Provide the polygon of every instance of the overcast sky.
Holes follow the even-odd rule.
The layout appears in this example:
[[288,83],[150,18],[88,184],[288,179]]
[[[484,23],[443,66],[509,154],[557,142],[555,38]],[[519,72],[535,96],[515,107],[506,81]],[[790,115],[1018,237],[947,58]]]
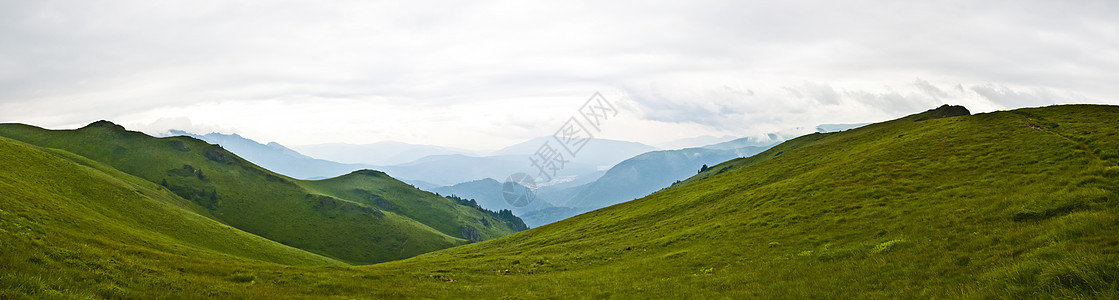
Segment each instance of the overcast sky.
[[821,123],[856,123],[887,120],[946,104],[960,104],[979,112],[1063,103],[1119,103],[1119,1],[883,1],[399,1],[0,1],[0,122],[21,122],[49,128],[75,128],[103,118],[151,134],[175,128],[202,133],[217,131],[290,145],[331,142],[368,143],[387,140],[491,150],[532,137],[551,135],[595,92],[600,92],[620,110],[617,116],[604,122],[600,137],[656,144],[675,139],[706,135],[754,136],[772,132],[801,133]]

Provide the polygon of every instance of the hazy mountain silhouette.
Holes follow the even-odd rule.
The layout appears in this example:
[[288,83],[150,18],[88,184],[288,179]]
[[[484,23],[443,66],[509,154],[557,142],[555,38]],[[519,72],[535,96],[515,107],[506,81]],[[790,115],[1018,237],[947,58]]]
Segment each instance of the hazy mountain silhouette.
[[375,143],[365,144],[327,143],[323,144],[297,145],[290,147],[307,155],[317,158],[345,163],[375,165],[394,165],[412,162],[427,156],[440,155],[454,155],[458,154],[469,155],[478,155],[475,151],[447,147],[427,145],[420,145],[391,141],[385,141]]
[[169,130],[170,136],[187,136],[199,139],[212,144],[217,144],[251,162],[272,171],[298,179],[317,179],[333,177],[349,173],[355,170],[373,168],[369,165],[353,164],[345,164],[327,160],[309,157],[275,142],[264,144],[243,137],[237,134],[230,134],[212,133],[200,135],[180,130]]

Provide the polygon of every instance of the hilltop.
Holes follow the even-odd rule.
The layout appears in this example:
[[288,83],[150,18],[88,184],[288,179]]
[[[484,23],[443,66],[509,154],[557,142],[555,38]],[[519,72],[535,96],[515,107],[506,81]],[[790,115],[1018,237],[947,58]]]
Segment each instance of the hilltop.
[[718,294],[723,297],[810,298],[1080,297],[1115,298],[1119,288],[1119,174],[1119,107],[1079,105],[1039,108],[971,115],[961,107],[944,107],[899,119],[835,133],[818,133],[792,139],[756,156],[728,161],[664,191],[493,241],[459,247],[365,269],[375,273],[422,269],[455,281],[480,295],[503,292],[530,297],[579,294],[592,297]]
[[[47,295],[66,286],[89,286],[82,277],[125,272],[108,288],[93,284],[94,291],[120,291],[126,296],[208,295],[226,297],[355,297],[464,298],[634,297],[825,298],[1119,298],[1119,176],[1119,106],[1068,105],[970,115],[963,107],[947,106],[894,120],[833,133],[816,133],[789,140],[755,156],[730,160],[650,195],[507,236],[370,266],[311,268],[260,263],[224,265],[219,258],[211,268],[168,269],[151,258],[159,255],[105,254],[132,262],[127,268],[104,271],[74,263],[31,242],[37,237],[53,241],[48,233],[4,223],[4,241],[20,241],[22,247],[43,253],[40,260],[73,276],[52,276],[42,268],[24,267],[49,276],[4,275],[0,281],[14,295]],[[157,285],[142,280],[144,272],[181,275]],[[70,253],[106,248],[70,243],[59,246]],[[36,261],[7,255],[10,261]]]
[[[517,230],[494,213],[457,204],[448,199],[416,189],[378,172],[359,171],[332,181],[346,181],[350,178],[377,177],[376,181],[358,181],[351,185],[331,185],[330,189],[322,188],[326,182],[296,180],[259,167],[215,145],[185,136],[156,138],[132,131],[107,121],[100,121],[76,130],[48,130],[21,124],[0,124],[0,135],[40,147],[65,151],[106,165],[123,173],[149,181],[202,208],[202,213],[214,220],[276,242],[349,263],[366,264],[393,260],[511,233]],[[433,208],[423,211],[394,209],[424,204]],[[437,211],[442,218],[427,217]]]

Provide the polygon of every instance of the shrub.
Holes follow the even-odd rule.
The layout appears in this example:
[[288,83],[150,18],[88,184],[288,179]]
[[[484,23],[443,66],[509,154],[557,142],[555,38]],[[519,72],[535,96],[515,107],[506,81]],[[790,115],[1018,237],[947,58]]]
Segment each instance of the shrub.
[[245,283],[251,282],[255,281],[256,278],[254,273],[242,272],[237,272],[232,275],[230,279],[234,282]]

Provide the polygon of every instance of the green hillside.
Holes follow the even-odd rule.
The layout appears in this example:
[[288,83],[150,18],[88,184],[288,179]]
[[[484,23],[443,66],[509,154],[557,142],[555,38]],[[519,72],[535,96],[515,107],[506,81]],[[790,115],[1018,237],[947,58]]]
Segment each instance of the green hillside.
[[949,107],[839,133],[815,134],[794,139],[753,158],[731,160],[696,178],[652,195],[496,240],[453,248],[402,261],[366,267],[372,273],[410,272],[453,281],[429,280],[409,291],[434,296],[449,296],[439,291],[480,295],[508,295],[528,298],[573,295],[596,297],[674,295],[773,298],[980,298],[1119,297],[1119,122],[1119,106],[1059,106],[955,117],[958,108]]
[[[123,172],[163,185],[172,192],[202,207],[202,213],[231,226],[284,244],[351,263],[367,264],[404,258],[469,242],[459,228],[476,225],[487,216],[484,212],[467,209],[455,210],[465,215],[460,218],[426,219],[424,223],[393,211],[382,210],[368,205],[346,193],[337,194],[306,189],[304,184],[314,185],[273,173],[250,163],[216,146],[188,137],[153,138],[101,120],[77,130],[48,130],[20,124],[0,124],[0,135],[42,147],[61,149],[108,165]],[[516,231],[502,223],[484,228],[478,227],[486,239]],[[375,190],[375,185],[352,187]],[[454,205],[449,200],[443,199],[442,205]],[[393,198],[402,203],[409,199]]]
[[[519,226],[502,219],[494,213],[474,207],[456,204],[443,197],[413,187],[378,171],[364,170],[334,178],[315,181],[306,181],[299,183],[309,190],[322,194],[333,195],[385,211],[407,216],[448,235],[465,238],[465,235],[472,235],[476,241],[492,239],[509,234],[511,229],[524,230],[523,225]],[[466,234],[474,231],[477,235]]]
[[[0,249],[0,286],[18,289],[45,297],[55,292],[113,297],[123,290],[120,286],[142,281],[147,288],[154,288],[161,284],[171,284],[183,274],[174,268],[201,268],[219,261],[222,268],[236,268],[249,264],[261,265],[261,261],[290,265],[343,265],[337,261],[274,242],[230,227],[198,214],[199,207],[154,184],[66,152],[41,149],[5,138],[0,140],[0,195]],[[1,290],[0,298],[7,298]]]
[[[572,207],[583,207],[600,208],[642,197],[667,186],[676,181],[687,178],[692,175],[704,165],[720,163],[738,157],[737,150],[718,150],[699,148],[686,148],[688,149],[654,151],[645,153],[623,161],[611,168],[600,178],[589,184],[571,199],[565,202],[565,206]],[[743,148],[741,151],[750,151]]]
[[516,215],[529,227],[534,227],[553,222],[562,218],[549,219],[531,218],[527,216],[539,216],[538,212],[555,208],[538,193],[533,201],[529,201],[527,205],[518,207],[505,200],[503,183],[491,178],[480,179],[448,186],[433,188],[429,190],[450,197],[457,197],[475,200],[478,205],[483,208],[496,211],[507,210]]
[[[184,258],[194,264],[180,269],[168,268],[163,256],[134,251],[112,252],[113,247],[135,247],[132,240],[110,245],[78,242],[56,243],[49,228],[28,228],[3,206],[3,247],[23,247],[19,253],[43,253],[38,260],[6,253],[3,258],[19,267],[0,276],[0,296],[42,295],[71,286],[92,286],[100,294],[165,298],[169,295],[270,298],[334,297],[343,298],[748,298],[1096,298],[1119,299],[1119,119],[1119,107],[1075,105],[969,115],[959,107],[945,107],[896,120],[835,133],[806,135],[786,142],[756,156],[731,160],[655,194],[500,238],[424,254],[408,259],[359,267],[298,267],[203,256]],[[53,246],[65,253],[97,252],[117,261],[99,269],[48,254]],[[340,194],[327,182],[293,182],[317,194]],[[56,181],[49,171],[36,183],[14,189],[43,193],[34,186],[50,186]],[[107,285],[85,279],[100,274],[118,279]],[[172,277],[148,284],[148,273]],[[57,267],[65,276],[39,275]],[[56,217],[47,210],[33,219]],[[35,261],[53,263],[39,268]]]

